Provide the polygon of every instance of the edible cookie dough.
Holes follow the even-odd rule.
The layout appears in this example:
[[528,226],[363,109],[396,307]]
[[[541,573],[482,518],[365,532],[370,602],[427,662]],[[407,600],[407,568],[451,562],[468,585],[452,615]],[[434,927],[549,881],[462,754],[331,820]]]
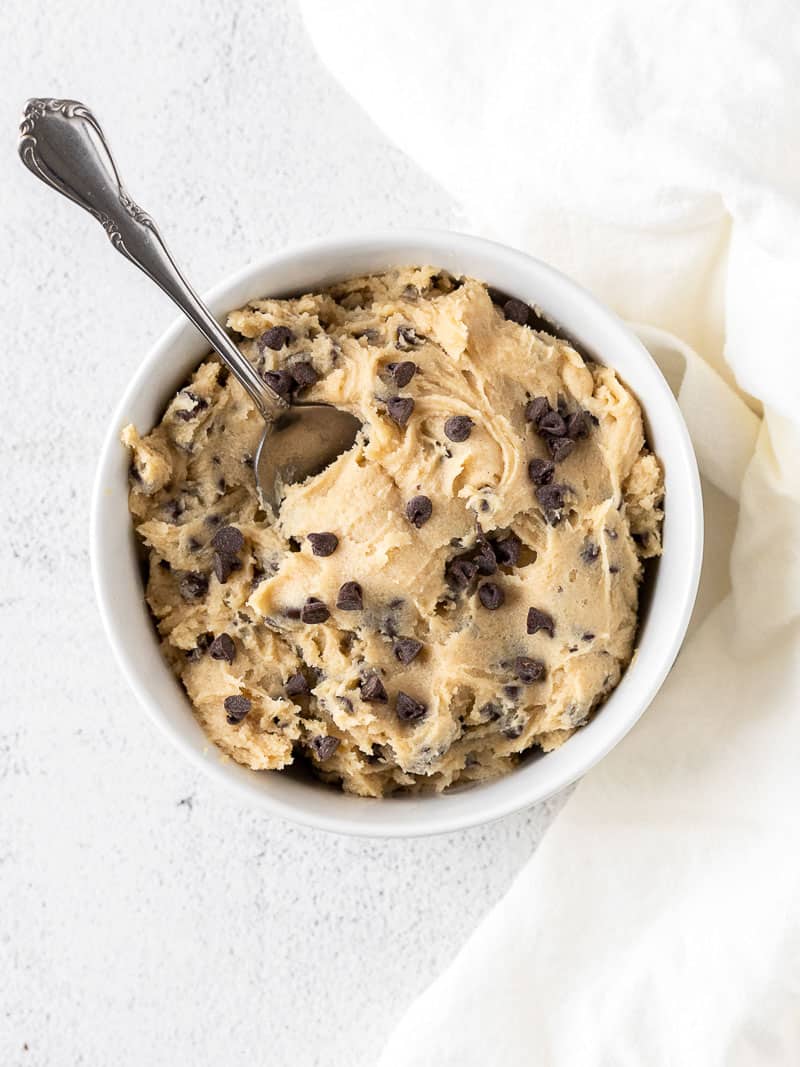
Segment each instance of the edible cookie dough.
[[146,594],[168,659],[183,683],[203,729],[227,756],[256,770],[280,769],[304,756],[323,778],[359,795],[381,796],[399,789],[435,789],[509,772],[527,750],[550,750],[567,740],[615,687],[633,652],[642,559],[659,555],[663,480],[658,460],[646,449],[639,404],[610,368],[587,362],[567,343],[552,336],[535,310],[470,278],[457,279],[431,268],[405,268],[349,281],[297,299],[255,301],[228,316],[244,353],[286,399],[326,401],[355,413],[364,424],[354,446],[320,474],[288,489],[276,517],[260,509],[252,465],[263,424],[244,390],[210,357],[170,403],[160,424],[144,438],[130,425],[122,435],[132,454],[130,508],[150,563]]

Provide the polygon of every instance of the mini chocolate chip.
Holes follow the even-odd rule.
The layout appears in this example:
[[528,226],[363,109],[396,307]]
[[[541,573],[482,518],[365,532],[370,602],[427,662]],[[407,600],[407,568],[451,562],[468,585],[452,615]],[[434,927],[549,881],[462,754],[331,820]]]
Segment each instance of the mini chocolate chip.
[[483,582],[478,589],[478,596],[482,605],[488,610],[496,610],[502,606],[505,600],[505,595],[501,586],[495,582]]
[[460,443],[468,439],[471,433],[473,425],[473,420],[468,416],[460,415],[450,417],[445,421],[444,428],[444,433],[451,441]]
[[554,463],[550,460],[539,458],[530,459],[528,466],[528,474],[530,479],[535,485],[540,486],[550,484],[554,475],[555,469]]
[[274,392],[284,399],[289,399],[294,385],[294,380],[289,372],[285,370],[269,370],[264,372],[263,376],[266,383]]
[[294,340],[294,334],[287,326],[273,326],[259,336],[257,344],[261,348],[267,347],[276,351],[289,344]]
[[381,678],[376,674],[371,674],[368,678],[363,681],[360,688],[362,698],[365,702],[374,703],[386,703],[388,699],[387,693]]
[[228,554],[214,551],[212,558],[212,564],[214,572],[218,580],[221,584],[225,584],[233,572],[241,568],[241,564],[239,560]]
[[412,638],[401,638],[394,642],[393,648],[395,656],[402,664],[406,665],[413,661],[424,646],[421,642]]
[[205,632],[198,635],[195,647],[187,652],[187,659],[192,662],[199,661],[212,644],[213,640],[213,633]]
[[415,330],[412,326],[402,325],[397,328],[397,337],[396,344],[397,348],[405,351],[418,346],[423,339],[417,335]]
[[497,572],[497,560],[492,546],[488,541],[482,540],[479,544],[478,552],[473,556],[473,560],[478,572],[485,577]]
[[408,385],[417,371],[417,365],[411,361],[404,361],[400,362],[392,362],[387,365],[387,370],[398,388],[403,388]]
[[314,624],[323,623],[329,619],[330,613],[326,605],[316,597],[308,597],[301,610],[300,617],[302,622],[310,624]]
[[545,670],[545,664],[540,660],[534,659],[527,657],[516,657],[514,667],[516,676],[523,684],[528,685],[540,680],[544,676]]
[[506,537],[493,542],[493,551],[498,563],[503,566],[516,566],[519,560],[522,546],[522,542],[518,536],[511,532]]
[[422,719],[425,715],[427,711],[426,705],[420,703],[404,692],[400,691],[397,696],[396,705],[396,712],[399,718],[405,722],[416,722]]
[[529,316],[529,307],[523,302],[512,297],[503,304],[503,311],[506,319],[521,325],[527,325]]
[[480,707],[478,713],[483,721],[495,721],[500,718],[501,712],[498,706],[495,703],[489,702]]
[[477,575],[477,567],[475,563],[468,559],[460,557],[451,561],[446,567],[446,575],[452,584],[457,588],[466,588]]
[[293,364],[288,370],[295,383],[298,390],[302,390],[311,387],[319,381],[319,374],[311,363],[307,361],[301,361]]
[[188,572],[180,579],[179,586],[179,592],[182,597],[187,600],[195,600],[205,596],[208,590],[208,577],[198,572]]
[[236,647],[232,638],[226,633],[222,633],[214,639],[209,649],[209,653],[212,659],[227,661],[230,665],[234,661],[236,654]]
[[541,630],[545,631],[551,638],[554,636],[555,626],[552,616],[546,612],[532,606],[528,611],[526,628],[529,635],[532,635]]
[[228,555],[234,556],[244,547],[244,538],[240,530],[234,526],[229,525],[220,528],[214,535],[211,541],[212,546],[221,553]]
[[554,462],[558,463],[564,460],[574,450],[575,442],[569,438],[565,437],[553,437],[548,440],[548,448],[553,458]]
[[321,532],[317,533],[309,533],[306,539],[311,543],[313,555],[320,557],[327,557],[333,554],[339,543],[338,537],[334,534],[330,532]]
[[566,433],[566,424],[562,416],[556,411],[550,411],[541,418],[537,424],[540,433],[555,437],[563,437]]
[[585,632],[582,636],[582,641],[589,642],[595,639],[595,634],[592,632]]
[[229,724],[234,725],[240,723],[247,716],[251,709],[252,705],[249,699],[241,695],[233,695],[224,699],[224,707],[227,713],[227,720]]
[[362,589],[359,583],[354,581],[349,581],[342,584],[337,595],[336,605],[337,609],[347,611],[359,611],[363,610],[363,596]]
[[386,401],[387,412],[390,418],[399,426],[404,427],[408,421],[414,409],[414,399],[409,397],[393,396]]
[[621,569],[616,565],[611,565],[608,569],[610,574],[615,574],[619,573],[619,569]]
[[525,417],[527,422],[532,423],[538,427],[540,422],[551,410],[549,403],[546,397],[542,396],[538,396],[529,401],[526,405],[525,410]]
[[418,529],[424,525],[431,517],[433,508],[431,500],[427,496],[419,495],[411,499],[406,506],[406,516],[411,523]]
[[175,411],[175,417],[183,421],[189,421],[193,419],[203,410],[208,407],[208,402],[205,398],[199,397],[191,391],[187,390],[181,394],[191,401],[192,407]]
[[181,501],[174,499],[164,502],[163,509],[169,521],[174,524],[178,519],[183,510],[183,506]]
[[324,761],[330,758],[336,752],[341,742],[338,738],[330,736],[317,736],[312,738],[310,744],[316,756],[319,761]]
[[502,731],[504,737],[510,740],[515,740],[519,738],[523,731],[523,727],[521,723]]
[[587,539],[584,543],[581,550],[581,558],[585,563],[590,564],[594,562],[598,559],[600,552],[599,546],[592,541]]
[[307,680],[301,672],[297,672],[289,677],[286,682],[284,688],[286,695],[291,697],[301,695],[309,692],[309,685]]
[[547,521],[552,525],[556,525],[561,521],[567,489],[565,485],[555,483],[537,487],[535,494],[537,499],[545,514]]
[[567,435],[573,439],[583,438],[587,436],[589,432],[589,423],[585,412],[580,409],[569,415],[566,421]]

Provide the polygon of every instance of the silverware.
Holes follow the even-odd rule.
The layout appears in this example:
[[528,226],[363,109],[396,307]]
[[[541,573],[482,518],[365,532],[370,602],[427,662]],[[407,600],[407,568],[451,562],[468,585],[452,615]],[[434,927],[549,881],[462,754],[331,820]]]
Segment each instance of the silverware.
[[28,100],[21,124],[18,150],[24,164],[41,180],[91,213],[103,226],[113,246],[140,269],[165,292],[198,329],[248,393],[267,424],[254,463],[257,486],[263,503],[277,510],[283,486],[297,482],[321,470],[352,445],[361,424],[352,414],[325,404],[300,403],[290,406],[265,383],[188,283],[161,238],[154,221],[126,193],[101,128],[90,110],[79,101],[39,98]]

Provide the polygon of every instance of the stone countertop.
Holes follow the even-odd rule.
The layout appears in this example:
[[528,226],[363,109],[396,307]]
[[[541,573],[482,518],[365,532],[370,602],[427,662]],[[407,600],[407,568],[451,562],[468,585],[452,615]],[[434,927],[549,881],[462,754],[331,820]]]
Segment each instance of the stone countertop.
[[111,249],[97,223],[34,181],[17,160],[11,145],[24,100],[31,95],[75,96],[97,110],[132,195],[158,220],[179,260],[201,291],[245,263],[288,243],[332,232],[408,225],[459,226],[450,198],[389,143],[319,66],[293,5],[283,2],[221,5],[210,0],[113,5],[93,0],[12,0],[4,6],[4,56],[0,77],[4,148],[0,156],[3,261],[0,301],[7,330],[3,372],[8,407],[3,433],[2,581],[0,622],[4,665],[0,725],[0,1060],[4,1067],[114,1063],[115,1067],[278,1064],[365,1067],[373,1062],[391,1023],[446,963],[533,850],[549,818],[549,809],[533,810],[481,829],[419,841],[365,841],[325,835],[258,815],[189,766],[146,721],[115,666],[94,605],[87,550],[89,497],[96,459],[109,416],[137,362],[176,314],[166,299]]

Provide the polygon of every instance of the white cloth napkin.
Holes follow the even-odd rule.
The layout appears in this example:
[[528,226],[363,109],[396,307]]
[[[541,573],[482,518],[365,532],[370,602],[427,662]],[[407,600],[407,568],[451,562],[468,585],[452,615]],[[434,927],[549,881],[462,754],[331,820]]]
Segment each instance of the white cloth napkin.
[[675,385],[696,446],[706,488],[707,550],[701,593],[690,636],[661,694],[630,736],[585,778],[531,860],[442,976],[416,1001],[387,1044],[380,1065],[546,1065],[550,1067],[732,1067],[800,1063],[800,172],[800,10],[792,0],[701,2],[507,0],[501,4],[407,0],[403,5],[348,1],[302,0],[307,25],[323,60],[383,129],[461,201],[469,228],[527,249],[573,275],[626,317],[644,324],[640,333]]

